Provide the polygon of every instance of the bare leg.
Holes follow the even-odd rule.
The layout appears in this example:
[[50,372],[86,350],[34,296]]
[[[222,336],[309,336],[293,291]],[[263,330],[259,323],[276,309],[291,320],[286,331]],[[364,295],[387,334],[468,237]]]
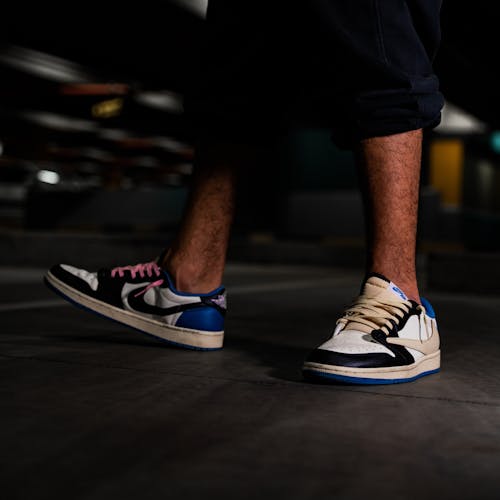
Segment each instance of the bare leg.
[[367,271],[382,274],[398,285],[410,299],[420,301],[417,283],[415,261],[419,187],[421,159],[422,130],[418,130],[390,136],[366,139],[361,142],[358,155],[363,185],[367,228],[368,248]]
[[181,291],[192,293],[206,293],[221,285],[230,231],[234,213],[237,170],[244,157],[244,151],[233,145],[217,144],[198,148],[196,158],[191,192],[178,235],[161,265],[172,274],[176,287]]

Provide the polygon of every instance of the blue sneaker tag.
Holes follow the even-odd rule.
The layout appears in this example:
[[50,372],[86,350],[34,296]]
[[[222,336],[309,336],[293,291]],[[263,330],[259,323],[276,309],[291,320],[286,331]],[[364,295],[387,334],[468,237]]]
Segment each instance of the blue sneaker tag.
[[388,284],[388,289],[391,290],[391,291],[402,299],[404,300],[408,300],[408,298],[403,291],[394,284],[395,283],[390,282],[389,286]]

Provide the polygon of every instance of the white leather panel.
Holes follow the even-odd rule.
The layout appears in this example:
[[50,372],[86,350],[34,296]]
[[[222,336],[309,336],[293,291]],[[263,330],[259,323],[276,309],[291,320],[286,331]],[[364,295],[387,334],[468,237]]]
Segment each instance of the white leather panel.
[[61,268],[79,278],[87,282],[92,290],[96,291],[98,287],[98,281],[96,272],[89,272],[83,269],[79,269],[69,265],[61,264]]
[[390,350],[381,344],[373,340],[370,335],[365,333],[354,330],[344,330],[330,339],[319,347],[319,349],[333,351],[341,353],[350,354],[386,353],[393,357],[395,356]]

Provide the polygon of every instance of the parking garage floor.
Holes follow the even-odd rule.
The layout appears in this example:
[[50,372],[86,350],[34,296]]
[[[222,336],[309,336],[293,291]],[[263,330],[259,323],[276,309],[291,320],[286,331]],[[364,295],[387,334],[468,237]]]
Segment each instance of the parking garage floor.
[[130,499],[183,498],[253,499],[270,497],[291,499],[328,498],[342,499],[381,498],[498,499],[500,492],[500,341],[498,319],[500,296],[427,293],[437,311],[443,346],[442,373],[408,384],[385,386],[314,385],[303,381],[299,367],[308,350],[326,338],[343,307],[356,295],[362,273],[331,268],[268,266],[233,264],[226,270],[230,310],[227,321],[225,350],[208,353],[179,350],[68,305],[43,287],[41,269],[0,268],[0,432],[1,454],[0,479],[2,499]]

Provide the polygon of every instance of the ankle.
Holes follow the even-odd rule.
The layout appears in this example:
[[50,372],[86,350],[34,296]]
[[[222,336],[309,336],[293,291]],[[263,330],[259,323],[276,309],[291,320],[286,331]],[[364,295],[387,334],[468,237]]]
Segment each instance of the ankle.
[[[410,283],[408,284],[404,283],[400,284],[402,285],[397,284],[397,285],[405,294],[408,298],[409,300],[413,300],[419,304],[421,304],[420,296],[417,284],[415,283]],[[395,281],[393,281],[393,283],[398,283]]]
[[181,292],[188,293],[208,293],[217,288],[221,285],[222,273],[211,272],[207,272],[206,269],[188,262],[183,262],[167,255],[163,262],[159,264],[161,268],[168,272],[176,289]]

